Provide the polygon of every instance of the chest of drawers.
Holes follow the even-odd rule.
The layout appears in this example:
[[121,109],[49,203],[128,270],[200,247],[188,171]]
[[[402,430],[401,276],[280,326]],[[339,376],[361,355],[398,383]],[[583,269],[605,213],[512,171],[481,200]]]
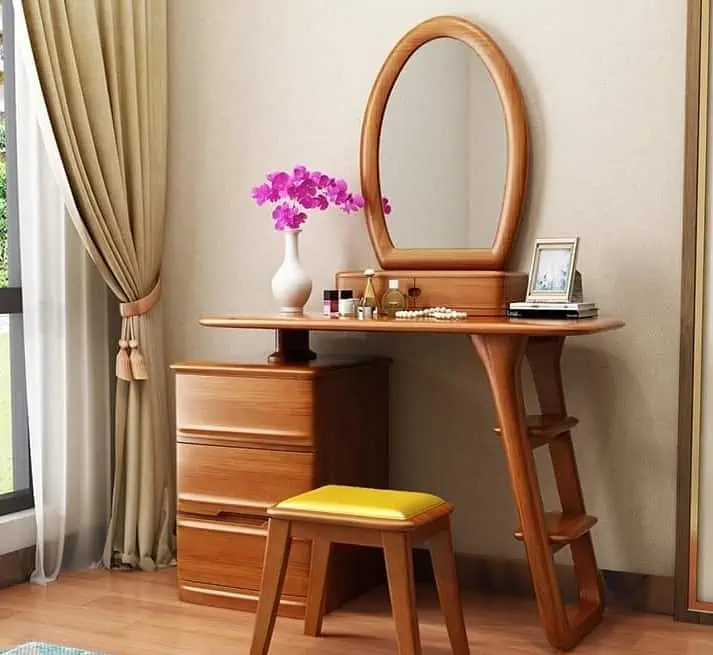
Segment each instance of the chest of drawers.
[[[178,583],[181,600],[253,611],[258,599],[267,525],[266,508],[283,499],[327,483],[380,487],[388,485],[389,361],[380,358],[323,359],[304,365],[238,364],[190,362],[173,365],[176,378]],[[347,547],[334,550],[326,609],[331,610],[383,580],[383,561],[378,551]],[[280,614],[300,618],[304,616],[311,557],[310,543],[297,541],[291,551]]]

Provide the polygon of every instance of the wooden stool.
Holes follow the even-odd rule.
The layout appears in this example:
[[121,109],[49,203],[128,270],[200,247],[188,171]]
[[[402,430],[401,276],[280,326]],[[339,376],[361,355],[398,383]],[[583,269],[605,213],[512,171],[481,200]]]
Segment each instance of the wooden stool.
[[288,499],[269,509],[269,524],[260,595],[250,655],[264,655],[268,653],[276,617],[292,539],[312,540],[312,567],[308,593],[305,622],[305,635],[320,636],[324,612],[326,583],[331,544],[338,543],[384,548],[389,589],[400,655],[421,655],[421,648],[416,608],[411,546],[416,541],[428,541],[442,611],[444,615],[453,655],[469,655],[469,650],[457,580],[449,518],[454,506],[435,496],[424,493],[328,485]]

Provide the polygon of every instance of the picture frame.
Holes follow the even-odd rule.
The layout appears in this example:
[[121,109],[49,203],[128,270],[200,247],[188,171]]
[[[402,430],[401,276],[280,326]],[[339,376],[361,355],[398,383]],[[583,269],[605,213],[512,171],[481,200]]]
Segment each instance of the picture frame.
[[526,298],[526,302],[540,303],[544,302],[561,303],[572,302],[579,244],[579,236],[568,238],[542,238],[536,240],[530,268]]

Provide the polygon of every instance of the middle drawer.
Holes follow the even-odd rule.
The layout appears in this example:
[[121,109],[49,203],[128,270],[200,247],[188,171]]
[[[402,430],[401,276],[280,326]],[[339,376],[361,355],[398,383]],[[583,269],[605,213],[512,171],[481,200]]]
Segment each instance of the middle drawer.
[[245,512],[262,515],[268,507],[291,496],[310,490],[316,486],[315,455],[309,452],[293,452],[183,443],[177,443],[178,512],[214,516]]

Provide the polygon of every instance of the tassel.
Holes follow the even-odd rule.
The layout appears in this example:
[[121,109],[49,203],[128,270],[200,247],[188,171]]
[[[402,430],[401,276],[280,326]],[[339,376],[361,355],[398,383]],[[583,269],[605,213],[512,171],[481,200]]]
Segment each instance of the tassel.
[[132,380],[132,374],[129,354],[128,352],[129,342],[122,338],[119,342],[119,351],[116,358],[116,377],[119,379],[128,381]]
[[132,340],[128,342],[131,350],[130,359],[130,369],[134,380],[147,380],[149,376],[146,362],[138,346],[138,341]]

